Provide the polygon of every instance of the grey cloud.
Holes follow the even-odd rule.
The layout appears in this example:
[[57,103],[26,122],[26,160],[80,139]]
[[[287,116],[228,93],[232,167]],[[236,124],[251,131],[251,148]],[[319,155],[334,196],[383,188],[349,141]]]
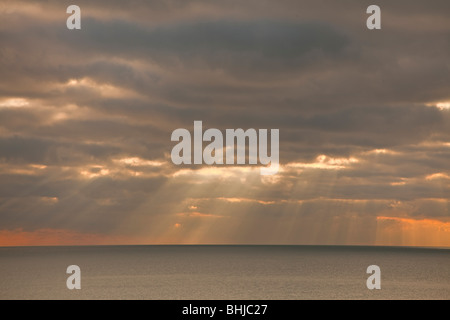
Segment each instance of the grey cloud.
[[89,161],[102,160],[104,161],[112,156],[121,154],[121,148],[112,145],[100,144],[69,142],[69,143],[56,140],[17,136],[5,138],[0,138],[0,159],[12,163],[58,165],[79,165]]
[[[151,57],[164,58],[158,54],[171,55],[183,59],[190,59],[198,57],[220,63],[221,54],[238,53],[239,57],[250,63],[251,61],[246,59],[246,54],[251,53],[252,57],[259,56],[268,60],[282,60],[286,63],[290,63],[310,53],[329,55],[339,54],[344,49],[348,42],[348,38],[328,25],[314,22],[310,23],[297,23],[277,21],[208,21],[182,24],[160,27],[150,30],[121,21],[103,23],[92,19],[86,19],[84,24],[88,32],[84,34],[77,34],[76,38],[70,37],[74,44],[84,49],[87,45],[91,50],[97,50],[126,55],[130,52],[139,56],[143,54],[150,54]],[[309,59],[316,59],[312,55]],[[265,68],[263,64],[258,68]]]

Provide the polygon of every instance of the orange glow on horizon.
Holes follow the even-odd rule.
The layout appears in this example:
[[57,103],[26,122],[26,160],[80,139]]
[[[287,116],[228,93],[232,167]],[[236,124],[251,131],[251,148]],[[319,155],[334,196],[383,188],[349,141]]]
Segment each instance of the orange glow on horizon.
[[[122,245],[195,244],[207,244],[199,238],[197,241],[185,241],[170,232],[182,228],[182,223],[176,222],[169,227],[172,230],[156,239],[151,239],[147,237],[142,237],[119,235],[115,236],[113,235],[90,233],[82,233],[65,229],[52,229],[48,228],[31,231],[24,231],[23,229],[7,230],[0,230],[0,247],[23,246],[71,246],[94,245]],[[376,218],[377,224],[376,239],[374,243],[367,243],[367,245],[398,246],[450,247],[450,222],[431,219],[416,219],[397,217],[380,216]],[[203,214],[196,212],[187,214],[181,214],[177,216],[207,218],[221,218],[222,216]],[[351,241],[348,245],[352,245]]]
[[450,222],[446,222],[433,219],[416,219],[397,217],[378,216],[377,219],[377,230],[376,245],[423,246],[446,247],[450,247]]
[[80,233],[74,231],[63,229],[51,229],[42,229],[31,231],[24,231],[23,229],[7,230],[0,230],[0,246],[6,247],[15,246],[46,246],[69,245],[67,246],[76,245],[110,245],[131,244],[130,239],[120,236],[111,236],[98,234]]

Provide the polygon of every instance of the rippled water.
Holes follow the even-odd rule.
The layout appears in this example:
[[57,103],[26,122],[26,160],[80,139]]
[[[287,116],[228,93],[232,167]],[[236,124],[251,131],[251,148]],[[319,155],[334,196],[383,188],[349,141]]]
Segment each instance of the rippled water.
[[[0,248],[0,299],[227,299],[450,299],[450,249],[322,246],[87,246],[83,247],[28,247]],[[78,265],[81,269],[81,290],[68,290],[66,286],[66,268],[70,265]],[[366,288],[367,267],[374,264],[381,268],[381,290],[370,290]]]

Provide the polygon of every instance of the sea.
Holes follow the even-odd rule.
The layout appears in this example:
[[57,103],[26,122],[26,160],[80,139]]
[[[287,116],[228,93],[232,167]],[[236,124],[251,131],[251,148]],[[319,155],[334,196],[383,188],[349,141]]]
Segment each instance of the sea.
[[[100,300],[106,299],[183,300],[301,300],[319,299],[396,300],[450,299],[450,249],[401,247],[353,246],[326,246],[198,245],[142,245],[138,246],[0,247],[0,300],[34,299],[43,300],[66,300],[77,299]],[[67,279],[72,275],[67,273],[67,267],[76,264],[80,269],[80,289],[67,289]],[[372,275],[366,272],[371,264],[380,267],[380,289],[368,289],[367,279]]]

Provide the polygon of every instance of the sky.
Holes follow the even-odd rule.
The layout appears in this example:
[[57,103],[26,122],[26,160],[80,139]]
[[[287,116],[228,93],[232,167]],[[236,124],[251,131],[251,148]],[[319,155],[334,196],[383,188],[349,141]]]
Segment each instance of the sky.
[[[450,4],[449,0],[419,1],[246,0],[214,1],[115,1],[44,1],[0,0],[0,246],[36,245],[145,244],[271,244],[427,246],[450,247]],[[195,120],[203,121],[203,128],[279,129],[280,167],[277,175],[261,176],[259,165],[173,165],[171,133],[179,127],[192,131]],[[67,7],[73,3],[81,7],[81,30],[66,29]],[[367,9],[370,4],[380,5],[382,30],[366,29]]]

